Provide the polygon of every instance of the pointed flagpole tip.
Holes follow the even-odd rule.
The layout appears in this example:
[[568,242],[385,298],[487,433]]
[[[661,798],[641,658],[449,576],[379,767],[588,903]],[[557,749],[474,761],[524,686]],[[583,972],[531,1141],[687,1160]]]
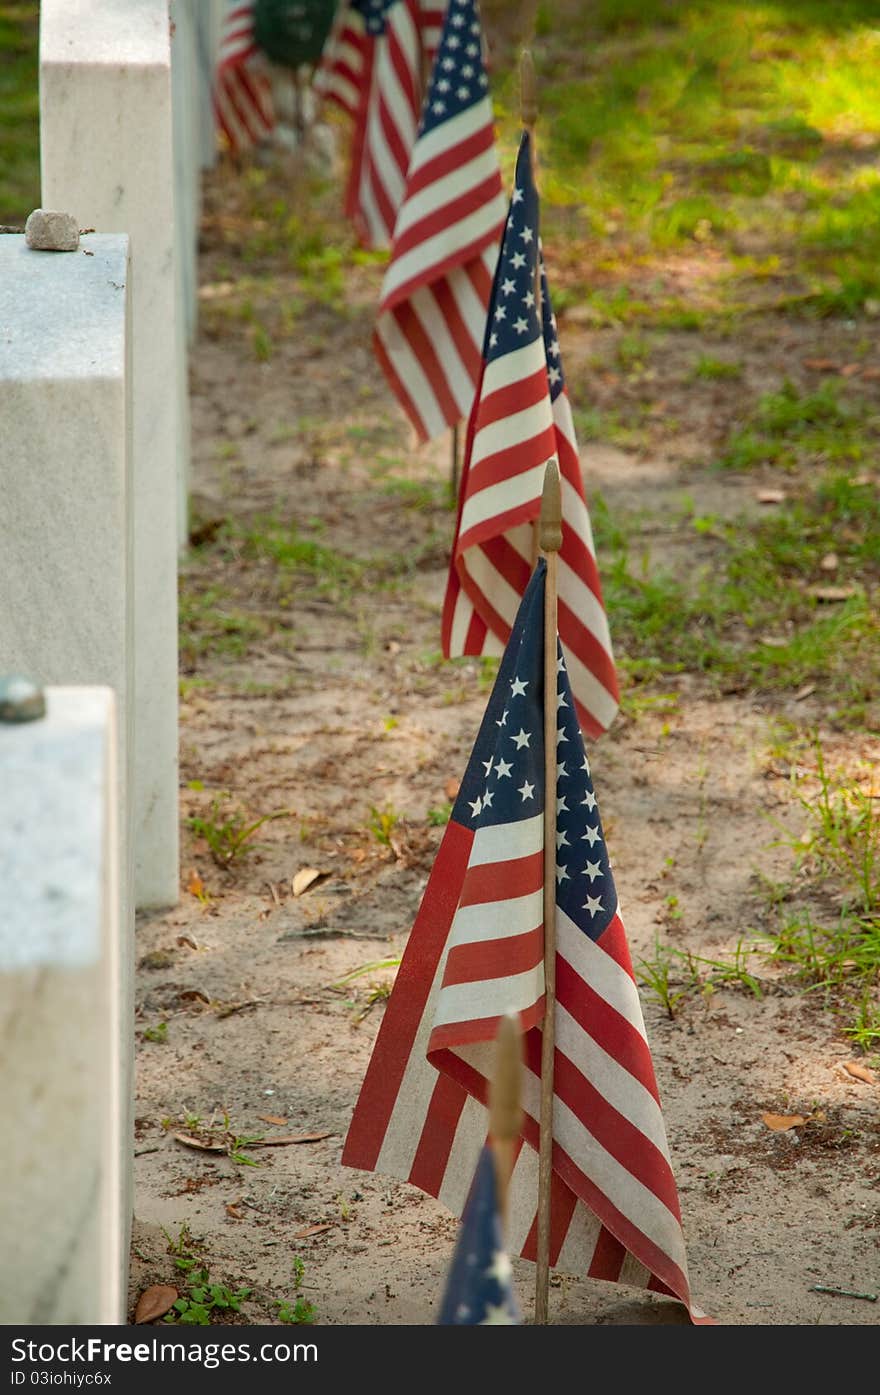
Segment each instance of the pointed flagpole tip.
[[538,539],[541,550],[545,552],[558,552],[562,544],[562,510],[560,474],[557,460],[553,456],[546,466],[544,479],[538,531]]
[[531,52],[528,48],[524,48],[521,54],[520,64],[521,116],[522,125],[527,129],[532,130],[538,118],[537,87],[534,65]]
[[520,1136],[522,1120],[521,1102],[522,1052],[522,1040],[518,1014],[507,1014],[501,1021],[496,1041],[495,1066],[489,1092],[489,1134],[495,1142],[513,1141]]

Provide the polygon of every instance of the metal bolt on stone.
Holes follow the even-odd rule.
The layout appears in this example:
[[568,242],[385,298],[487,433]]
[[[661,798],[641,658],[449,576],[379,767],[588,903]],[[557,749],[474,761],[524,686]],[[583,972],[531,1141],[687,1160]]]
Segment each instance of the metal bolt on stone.
[[13,674],[0,676],[0,723],[17,723],[30,721],[44,717],[46,713],[46,703],[44,691],[29,678]]

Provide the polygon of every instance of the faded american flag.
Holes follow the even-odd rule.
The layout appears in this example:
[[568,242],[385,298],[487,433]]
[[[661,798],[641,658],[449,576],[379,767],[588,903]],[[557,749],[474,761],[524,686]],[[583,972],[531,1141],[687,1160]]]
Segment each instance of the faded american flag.
[[[543,611],[546,565],[541,559],[527,588],[390,997],[344,1146],[343,1164],[398,1176],[430,1193],[460,1216],[488,1129],[486,1105],[500,1018],[516,1011],[524,1035],[523,1130],[508,1192],[507,1239],[511,1252],[535,1259],[541,1064],[541,1023],[545,1009],[543,962],[544,754]],[[707,1319],[691,1302],[678,1199],[651,1058],[596,798],[561,647],[557,646],[557,685],[548,698],[557,714],[556,855],[557,982],[551,1264],[567,1272],[651,1288],[680,1298],[696,1323]]]
[[213,101],[216,124],[232,152],[238,154],[269,136],[275,124],[271,82],[264,60],[253,38],[253,0],[232,0],[226,13],[221,34],[219,58],[214,82]]
[[[447,657],[501,654],[534,563],[534,523],[539,516],[545,467],[550,457],[557,457],[561,473],[563,537],[558,566],[559,627],[583,730],[593,738],[608,728],[618,709],[619,693],[573,422],[563,371],[556,324],[540,252],[538,195],[532,174],[529,134],[524,132],[518,155],[514,186],[488,313],[480,383],[468,425],[456,530],[441,626],[442,653]],[[540,272],[540,306],[536,297],[536,276]]]
[[364,246],[374,248],[389,247],[404,188],[427,77],[436,50],[444,4],[425,0],[355,0],[343,8],[327,41],[315,82],[315,92],[340,106],[352,119],[351,151],[344,205]]
[[505,210],[483,51],[482,32],[476,0],[450,0],[395,225],[390,262],[384,280],[374,339],[375,351],[390,386],[408,416],[420,441],[431,439],[469,414],[478,380],[487,309]]

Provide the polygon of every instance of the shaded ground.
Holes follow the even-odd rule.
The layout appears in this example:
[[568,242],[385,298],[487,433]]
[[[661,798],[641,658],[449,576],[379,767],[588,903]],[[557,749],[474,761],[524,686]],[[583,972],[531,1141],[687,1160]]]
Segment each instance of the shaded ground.
[[[595,784],[643,1001],[682,1205],[694,1298],[724,1324],[875,1324],[876,1301],[813,1292],[815,1284],[877,1294],[880,1178],[877,832],[872,771],[878,754],[878,393],[876,36],[864,5],[726,6],[720,31],[710,5],[609,4],[539,8],[539,72],[549,123],[541,138],[548,262],[624,699],[621,716],[592,753]],[[340,1168],[341,1146],[392,980],[490,689],[491,663],[439,660],[439,615],[453,530],[447,440],[415,452],[369,350],[383,258],[357,252],[336,213],[337,185],[270,157],[238,172],[225,162],[207,181],[201,265],[200,336],[193,352],[193,544],[181,582],[181,905],[138,923],[138,1114],[132,1295],[163,1279],[191,1295],[193,1271],[250,1294],[222,1319],[262,1323],[314,1316],[322,1324],[432,1322],[457,1226],[441,1206],[402,1183]],[[650,1324],[682,1321],[675,1303],[558,1274],[550,1297],[553,1322]],[[503,152],[509,165],[516,107],[505,7],[487,4]],[[517,1261],[516,1280],[528,1314],[532,1270]],[[834,83],[816,78],[833,57]]]

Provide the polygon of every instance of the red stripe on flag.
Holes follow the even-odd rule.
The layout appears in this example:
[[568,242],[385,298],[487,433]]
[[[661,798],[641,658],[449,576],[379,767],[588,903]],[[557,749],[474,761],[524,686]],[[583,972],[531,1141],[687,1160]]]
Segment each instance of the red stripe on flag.
[[504,901],[534,893],[543,887],[543,850],[533,854],[503,862],[485,864],[469,867],[464,880],[459,903],[462,907]]
[[534,969],[543,959],[543,940],[542,925],[528,932],[495,940],[455,946],[451,949],[444,972],[443,987],[512,976]]
[[378,334],[374,332],[372,342],[377,359],[387,380],[409,419],[419,441],[428,440],[429,434],[425,421],[414,399],[410,394],[408,387],[400,377]]
[[359,1108],[346,1140],[342,1156],[343,1164],[373,1170],[378,1157],[439,962],[457,906],[457,891],[473,840],[472,832],[451,821],[447,826],[411,935],[419,953],[404,958],[388,1003],[361,1093]]
[[408,1180],[431,1195],[437,1196],[442,1186],[448,1160],[467,1095],[458,1083],[443,1075],[438,1075],[432,1094],[428,1115],[431,1127],[423,1129]]
[[611,1281],[618,1281],[627,1252],[624,1246],[604,1225],[600,1230],[588,1272],[589,1277]]

